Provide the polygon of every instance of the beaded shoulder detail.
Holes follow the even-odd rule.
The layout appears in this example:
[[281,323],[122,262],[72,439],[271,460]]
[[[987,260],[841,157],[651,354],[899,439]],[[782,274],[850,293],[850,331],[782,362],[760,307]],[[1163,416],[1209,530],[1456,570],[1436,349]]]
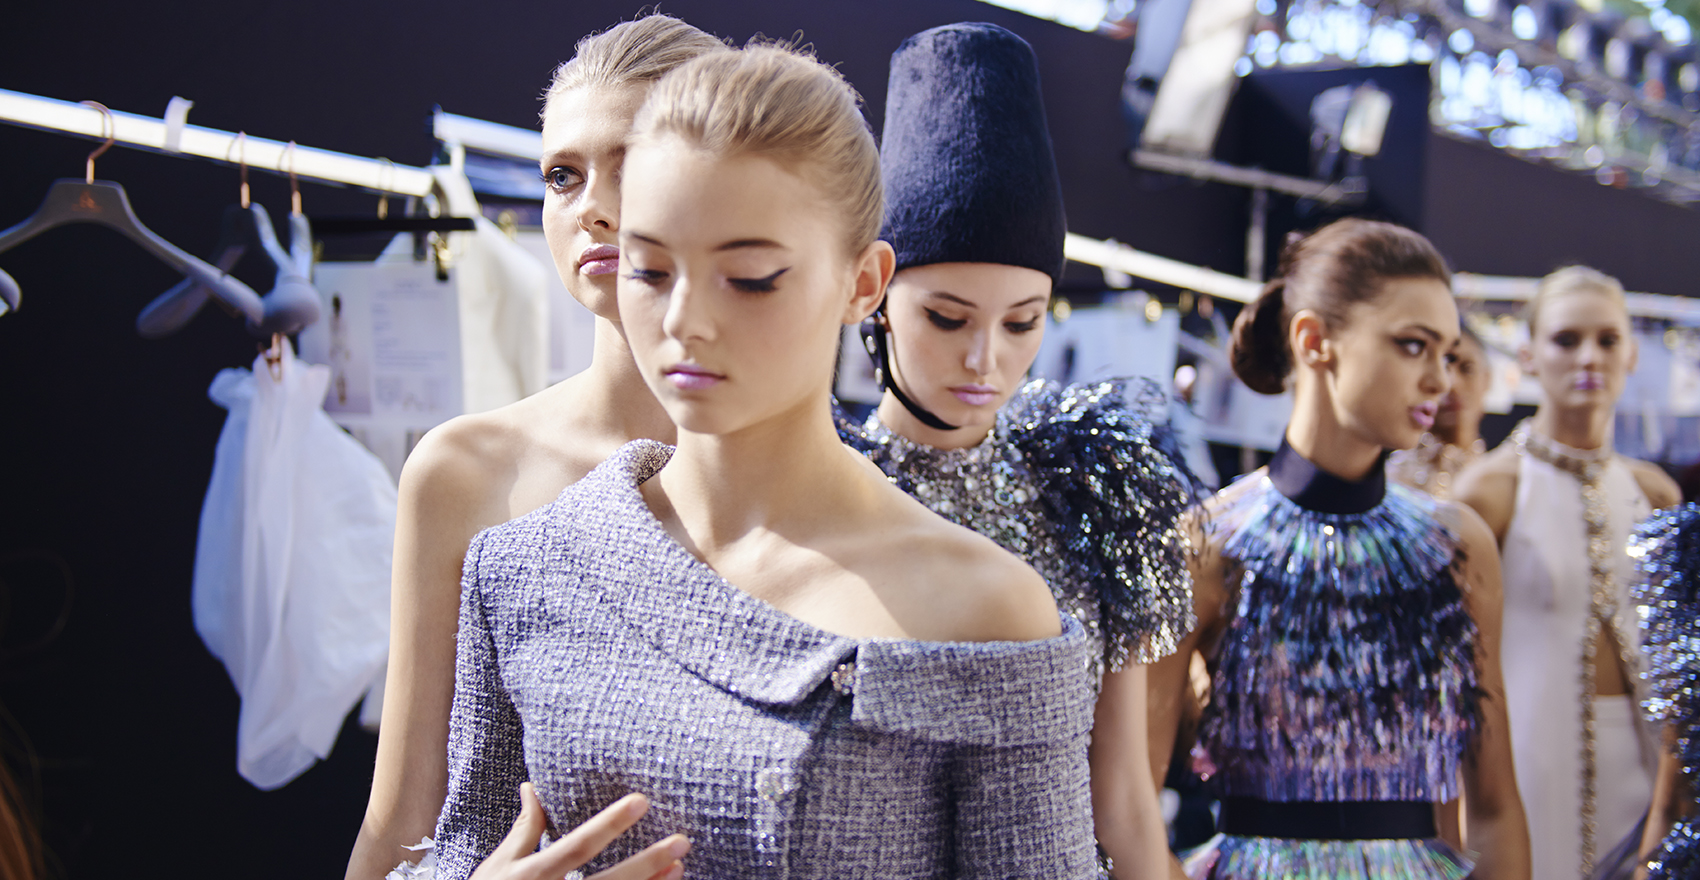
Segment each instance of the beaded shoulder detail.
[[915,443],[889,430],[872,415],[864,425],[839,424],[845,442],[872,458],[897,485],[943,516],[989,536],[1047,576],[1062,605],[1078,599],[1099,607],[1086,621],[1105,642],[1105,667],[1114,671],[1127,662],[1148,663],[1172,652],[1195,624],[1183,517],[1203,498],[1203,485],[1187,468],[1167,418],[1168,398],[1153,382],[1134,378],[1068,386],[1041,380],[1027,383],[1003,409],[986,441],[969,448],[946,450]]
[[1379,503],[1362,513],[1323,513],[1303,507],[1282,494],[1261,470],[1224,489],[1212,518],[1230,569],[1239,571],[1234,611],[1222,641],[1212,694],[1200,731],[1201,757],[1224,793],[1274,800],[1446,800],[1454,796],[1459,765],[1479,723],[1477,634],[1458,580],[1459,541],[1436,519],[1440,503],[1415,489],[1392,483]]

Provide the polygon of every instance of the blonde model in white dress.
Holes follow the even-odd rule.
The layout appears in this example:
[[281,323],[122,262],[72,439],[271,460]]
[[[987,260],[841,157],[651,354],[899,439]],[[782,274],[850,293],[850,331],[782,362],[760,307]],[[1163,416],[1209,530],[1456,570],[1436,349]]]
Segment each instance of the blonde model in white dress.
[[[1649,806],[1658,758],[1657,746],[1640,720],[1633,684],[1636,680],[1636,622],[1628,594],[1632,565],[1625,548],[1630,530],[1653,510],[1626,460],[1609,452],[1575,450],[1532,433],[1526,423],[1509,443],[1520,445],[1515,513],[1503,541],[1504,631],[1502,654],[1517,780],[1531,833],[1534,878],[1559,880],[1583,875],[1577,843],[1590,838],[1595,854],[1604,854],[1632,830]],[[1612,657],[1591,657],[1593,647],[1616,645],[1630,693],[1608,696],[1594,694],[1594,666],[1614,661]],[[1611,641],[1596,639],[1602,628],[1610,626]]]
[[1546,277],[1529,310],[1529,343],[1518,353],[1522,368],[1542,386],[1541,407],[1504,443],[1460,474],[1455,495],[1478,511],[1500,541],[1504,595],[1503,638],[1501,652],[1516,778],[1527,816],[1534,880],[1590,880],[1596,869],[1619,870],[1620,846],[1648,811],[1659,760],[1659,746],[1641,725],[1637,708],[1637,626],[1627,592],[1632,571],[1625,543],[1632,528],[1653,511],[1679,500],[1674,482],[1654,465],[1617,455],[1611,448],[1616,402],[1637,359],[1622,287],[1616,280],[1586,267],[1569,267]]

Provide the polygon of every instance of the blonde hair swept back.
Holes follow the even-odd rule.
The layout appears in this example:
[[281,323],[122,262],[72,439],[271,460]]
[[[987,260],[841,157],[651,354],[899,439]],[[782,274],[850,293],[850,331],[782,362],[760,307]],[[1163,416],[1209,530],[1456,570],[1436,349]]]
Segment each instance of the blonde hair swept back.
[[845,223],[847,254],[858,255],[878,238],[885,202],[877,147],[861,108],[861,97],[836,70],[816,60],[810,51],[776,43],[753,43],[742,49],[700,56],[678,67],[653,87],[634,124],[633,148],[676,137],[690,146],[720,156],[755,154],[766,157],[815,184]]
[[1618,279],[1590,267],[1579,265],[1573,265],[1558,269],[1542,279],[1535,294],[1526,304],[1524,315],[1529,333],[1534,334],[1539,313],[1546,302],[1559,297],[1576,293],[1592,293],[1605,296],[1623,310],[1627,321],[1628,312],[1625,291]]
[[675,68],[701,55],[730,49],[721,40],[675,17],[653,13],[584,37],[576,44],[573,57],[557,67],[543,97],[545,113],[549,102],[562,93],[583,86],[615,87],[653,83]]

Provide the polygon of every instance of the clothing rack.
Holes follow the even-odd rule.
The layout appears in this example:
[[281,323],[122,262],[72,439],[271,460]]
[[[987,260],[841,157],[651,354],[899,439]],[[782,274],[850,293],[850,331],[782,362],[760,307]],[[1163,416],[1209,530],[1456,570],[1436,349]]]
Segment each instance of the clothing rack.
[[177,112],[168,111],[164,119],[117,111],[106,112],[87,105],[0,89],[0,122],[97,140],[113,137],[116,144],[160,153],[191,156],[233,166],[245,164],[248,168],[327,184],[358,187],[373,192],[422,197],[433,191],[434,179],[428,169],[187,124],[183,120],[189,102],[172,99]]

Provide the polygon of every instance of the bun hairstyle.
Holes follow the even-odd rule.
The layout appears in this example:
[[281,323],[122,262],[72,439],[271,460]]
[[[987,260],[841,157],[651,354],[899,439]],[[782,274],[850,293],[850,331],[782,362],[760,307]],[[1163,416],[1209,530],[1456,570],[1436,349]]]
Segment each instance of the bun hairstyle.
[[692,147],[725,157],[758,153],[815,184],[835,216],[843,218],[848,255],[861,254],[879,235],[884,203],[878,149],[861,109],[860,96],[836,70],[822,63],[805,50],[777,44],[751,44],[742,49],[702,55],[678,67],[653,87],[636,119],[631,143],[634,148],[675,137]]
[[1451,276],[1443,257],[1426,238],[1414,231],[1391,223],[1347,218],[1328,225],[1306,236],[1291,238],[1282,253],[1276,275],[1257,298],[1242,310],[1233,327],[1230,357],[1235,374],[1255,392],[1272,395],[1283,393],[1294,362],[1286,339],[1292,314],[1309,309],[1319,314],[1331,329],[1345,326],[1350,307],[1379,299],[1385,281],[1396,278],[1433,278],[1450,286]]
[[1618,279],[1590,267],[1579,265],[1573,265],[1556,270],[1542,279],[1535,294],[1526,305],[1524,314],[1529,334],[1533,337],[1539,313],[1546,302],[1561,296],[1577,293],[1593,293],[1605,296],[1621,308],[1627,320],[1627,304],[1625,291]]
[[651,14],[584,37],[576,44],[573,57],[557,67],[544,96],[545,105],[563,92],[583,86],[615,87],[653,83],[675,68],[698,56],[729,49],[724,42],[674,16]]

